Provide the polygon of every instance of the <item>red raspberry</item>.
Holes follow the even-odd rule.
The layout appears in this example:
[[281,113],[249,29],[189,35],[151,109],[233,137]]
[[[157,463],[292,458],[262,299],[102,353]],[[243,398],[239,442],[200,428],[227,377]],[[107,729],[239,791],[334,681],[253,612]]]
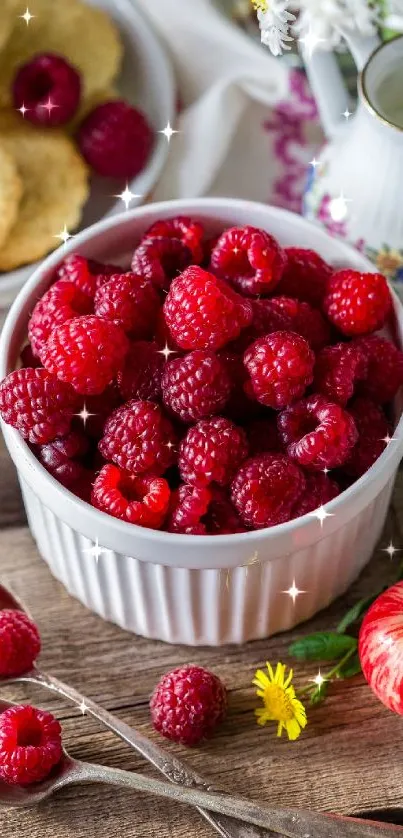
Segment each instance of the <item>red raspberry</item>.
[[251,328],[245,331],[253,333],[252,341],[257,337],[278,331],[292,331],[291,319],[287,311],[284,311],[281,306],[277,304],[275,297],[271,299],[263,299],[251,300],[253,315],[253,320]]
[[213,482],[223,486],[229,484],[239,466],[247,456],[248,452],[247,440],[244,431],[229,420],[222,417],[214,417],[199,422],[189,430],[180,445],[178,464],[181,477],[184,482],[196,486],[206,486]]
[[190,248],[183,243],[179,238],[160,237],[148,238],[139,245],[134,252],[131,265],[133,272],[149,280],[158,288],[166,290],[170,287],[171,281],[183,272],[192,262],[192,254]]
[[208,511],[212,496],[211,492],[208,488],[191,486],[183,483],[172,495],[167,530],[174,533],[202,535],[206,534],[206,525],[202,520]]
[[34,444],[45,444],[65,435],[69,432],[72,416],[77,406],[77,396],[69,385],[60,381],[43,368],[34,369],[24,368],[11,373],[0,383],[0,413],[4,421],[18,430],[23,438]]
[[343,467],[346,473],[354,477],[359,477],[369,469],[383,452],[387,444],[385,440],[389,434],[389,425],[382,408],[366,397],[357,397],[349,406],[349,412],[353,418],[358,431],[358,440],[351,453],[349,459],[345,462]]
[[73,283],[84,293],[89,297],[93,298],[98,287],[104,283],[111,274],[121,273],[121,269],[114,265],[109,265],[100,263],[94,260],[89,260],[79,254],[73,253],[65,258],[56,271],[56,278],[68,280]]
[[137,401],[132,400],[114,410],[106,423],[103,437],[99,444],[99,449],[103,457],[107,460],[112,461],[122,469],[137,474],[145,472],[153,472],[161,475],[174,461],[175,434],[171,423],[157,404],[142,400]]
[[49,337],[54,328],[78,316],[88,314],[92,311],[93,305],[91,298],[86,295],[74,284],[66,280],[60,280],[53,285],[49,289],[36,304],[28,325],[28,335],[34,353],[40,358]]
[[280,280],[286,261],[284,252],[274,238],[265,231],[249,226],[231,228],[223,232],[213,250],[211,256],[211,265],[214,272],[219,276],[232,282],[236,289],[247,295],[269,294]]
[[174,670],[164,675],[155,688],[150,701],[150,709],[152,722],[155,729],[165,737],[179,743],[189,746],[195,746],[203,739],[212,735],[218,724],[222,722],[226,715],[227,709],[227,698],[225,688],[220,679],[210,672],[200,667],[189,665]]
[[305,487],[305,479],[301,470],[284,455],[266,453],[249,459],[241,466],[232,483],[232,502],[245,525],[257,529],[268,527],[288,521],[292,518],[293,508],[304,491]]
[[84,395],[94,395],[102,393],[123,367],[124,359],[129,347],[128,341],[120,326],[96,316],[89,315],[75,318],[57,327],[52,331],[43,353],[43,362],[46,369],[56,375],[61,380],[70,383],[76,391]]
[[51,714],[28,705],[14,705],[0,714],[0,778],[8,784],[26,786],[44,780],[61,760],[63,755],[60,724]]
[[22,611],[8,609],[0,610],[0,677],[19,676],[29,671],[33,666],[40,652],[41,646],[40,636],[37,627],[29,617]]
[[16,109],[26,108],[24,115],[26,119],[35,124],[49,126],[60,126],[68,122],[75,114],[79,105],[81,90],[81,81],[79,73],[66,59],[59,55],[49,53],[34,56],[26,63],[19,67],[13,83],[13,104]]
[[157,400],[161,393],[161,380],[165,364],[164,357],[156,342],[136,341],[131,344],[122,369],[117,378],[119,388],[124,400],[134,399],[141,400]]
[[285,249],[286,257],[286,265],[275,293],[307,302],[314,306],[320,306],[325,295],[328,281],[332,274],[333,270],[314,250],[291,247]]
[[278,419],[278,424],[280,435],[290,458],[302,466],[314,470],[330,469],[342,465],[347,459],[358,438],[358,433],[352,416],[339,405],[329,402],[324,396],[314,395],[306,399],[300,401],[281,413]]
[[328,281],[326,293],[323,303],[324,310],[330,321],[344,334],[350,336],[365,335],[382,327],[392,307],[392,300],[388,285],[384,276],[378,273],[362,273],[347,268],[336,273]]
[[149,158],[154,141],[153,133],[144,113],[121,100],[115,100],[102,103],[96,107],[85,117],[78,131],[77,140],[81,153],[90,166],[99,174],[106,177],[128,179],[137,176],[145,166]]
[[202,224],[186,216],[178,216],[173,218],[156,221],[146,232],[142,238],[142,242],[155,237],[171,238],[178,239],[189,248],[192,254],[192,261],[196,264],[200,264],[204,256],[203,244],[204,230]]
[[249,444],[250,453],[253,455],[270,452],[283,452],[283,447],[279,435],[277,425],[277,415],[274,414],[268,418],[257,419],[252,421],[246,428],[247,437]]
[[336,481],[330,479],[327,474],[317,473],[305,474],[306,484],[306,488],[293,510],[293,518],[300,517],[309,513],[328,503],[333,499],[340,494],[340,488]]
[[207,512],[204,517],[204,520],[207,534],[216,535],[232,534],[246,531],[244,526],[240,520],[225,490],[217,486],[210,486],[211,496],[211,500]]
[[80,410],[77,410],[76,417],[73,421],[74,426],[81,432],[84,429],[86,435],[92,438],[98,439],[102,436],[106,421],[113,410],[121,404],[123,400],[116,384],[114,383],[106,388],[101,395],[88,396],[80,404]]
[[139,526],[157,529],[161,527],[168,512],[170,497],[170,489],[166,480],[149,474],[140,476],[132,474],[113,465],[108,464],[103,467],[95,480],[91,499],[93,506],[117,518]]
[[358,346],[366,357],[368,366],[365,381],[360,384],[359,390],[360,394],[365,395],[382,404],[392,400],[403,383],[403,352],[385,338],[374,335],[354,340],[354,346]]
[[89,443],[87,438],[83,432],[71,431],[66,437],[56,440],[41,447],[38,453],[38,458],[41,463],[51,475],[67,488],[74,488],[75,485],[85,480],[86,470],[80,460],[89,451]]
[[218,413],[223,409],[230,395],[231,385],[225,364],[212,352],[201,350],[196,350],[181,358],[173,359],[166,364],[161,381],[163,401],[167,408],[184,422],[191,423]]
[[148,338],[152,336],[160,303],[158,294],[151,282],[132,273],[112,275],[97,291],[95,297],[95,314],[122,327],[124,331],[134,339]]
[[278,409],[285,407],[303,395],[308,385],[312,382],[315,357],[306,340],[293,332],[281,331],[265,336],[256,340],[244,354],[244,363],[250,377],[245,386],[247,394],[267,406]]
[[308,303],[286,297],[276,297],[269,301],[274,309],[280,310],[289,320],[289,324],[287,330],[293,331],[305,338],[315,352],[330,343],[331,337],[330,325],[325,321],[321,313],[318,309],[314,308]]
[[157,314],[157,320],[154,335],[154,340],[158,345],[160,349],[164,349],[168,348],[172,352],[183,354],[183,350],[181,350],[172,338],[165,320],[162,307]]
[[345,406],[354,393],[357,383],[367,375],[367,361],[365,355],[359,347],[352,343],[342,343],[332,346],[327,346],[317,354],[314,375],[314,386],[315,392],[322,394],[332,401]]
[[199,349],[218,349],[239,336],[242,329],[252,322],[252,308],[250,303],[232,290],[225,282],[196,266],[186,269],[172,284],[163,307],[165,318],[172,337],[181,348],[186,350]]

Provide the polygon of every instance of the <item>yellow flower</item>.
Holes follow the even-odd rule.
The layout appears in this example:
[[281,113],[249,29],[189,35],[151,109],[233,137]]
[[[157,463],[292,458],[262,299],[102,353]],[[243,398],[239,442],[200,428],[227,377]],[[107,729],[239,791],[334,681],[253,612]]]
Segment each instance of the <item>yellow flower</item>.
[[403,254],[396,250],[380,250],[376,256],[376,264],[379,270],[387,276],[392,278],[398,268],[403,265]]
[[268,0],[251,0],[251,2],[256,11],[260,11],[264,13],[268,11]]
[[293,673],[291,668],[287,677],[285,664],[278,663],[274,674],[270,663],[266,662],[268,674],[262,670],[257,670],[253,683],[257,688],[257,694],[263,701],[265,707],[254,710],[259,725],[264,725],[269,721],[278,721],[277,736],[281,736],[284,728],[290,740],[296,740],[307,723],[306,712],[303,705],[296,696],[294,688],[291,684]]

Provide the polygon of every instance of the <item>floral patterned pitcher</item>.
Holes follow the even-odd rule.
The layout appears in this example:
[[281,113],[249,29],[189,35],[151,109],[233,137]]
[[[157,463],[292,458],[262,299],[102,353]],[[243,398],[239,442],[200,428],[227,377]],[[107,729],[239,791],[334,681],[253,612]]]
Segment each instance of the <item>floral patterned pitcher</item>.
[[376,38],[361,39],[344,33],[360,73],[358,83],[358,106],[355,114],[350,114],[348,97],[334,54],[316,51],[306,62],[307,74],[320,111],[323,126],[329,141],[318,156],[310,165],[310,173],[304,198],[304,215],[323,225],[333,233],[345,237],[367,254],[384,274],[400,285],[399,291],[403,292],[403,35],[381,45]]

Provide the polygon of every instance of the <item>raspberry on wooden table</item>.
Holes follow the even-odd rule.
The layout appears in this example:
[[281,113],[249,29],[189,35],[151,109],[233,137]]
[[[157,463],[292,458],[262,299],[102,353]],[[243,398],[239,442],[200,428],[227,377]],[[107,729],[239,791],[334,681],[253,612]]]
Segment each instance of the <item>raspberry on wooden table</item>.
[[23,368],[9,374],[0,384],[0,414],[5,422],[11,425],[19,431],[22,437],[31,443],[40,445],[45,444],[65,435],[69,432],[72,417],[78,405],[77,395],[69,385],[59,380],[43,368]]
[[150,702],[151,717],[154,728],[165,737],[179,743],[189,746],[195,746],[203,739],[211,736],[218,724],[224,720],[227,710],[227,699],[226,690],[219,678],[207,670],[193,665],[189,665],[174,670],[164,675],[154,689]]
[[172,424],[157,404],[143,400],[132,400],[114,410],[106,422],[103,436],[99,444],[99,451],[107,461],[111,461],[123,469],[136,474],[147,472],[162,474],[175,460],[174,451],[176,442],[176,438]]
[[118,373],[117,380],[121,394],[124,400],[135,399],[155,401],[161,396],[161,380],[166,361],[157,343],[149,341],[139,341],[132,342],[126,356],[122,370]]
[[168,520],[166,529],[170,532],[186,534],[206,535],[206,525],[203,519],[207,513],[212,499],[212,493],[210,489],[205,487],[198,487],[185,484],[181,484],[172,494]]
[[309,513],[328,503],[340,494],[341,489],[336,481],[329,478],[327,474],[319,473],[305,473],[306,486],[305,490],[293,510],[293,517],[299,517]]
[[41,644],[39,632],[34,622],[29,618],[27,614],[19,610],[3,609],[0,613],[0,677],[17,676],[28,672],[34,664],[40,652]]
[[365,354],[356,343],[339,343],[339,344],[325,347],[317,354],[314,372],[314,386],[315,392],[325,395],[329,400],[345,406],[356,390],[358,383],[366,377],[368,364]]
[[63,755],[60,724],[51,714],[28,705],[16,705],[9,708],[0,714],[0,778],[7,783],[15,785],[27,786],[34,783],[38,783],[45,779],[60,761]]
[[232,482],[231,493],[232,502],[245,525],[257,529],[283,523],[290,520],[293,516],[293,508],[298,501],[305,489],[305,479],[302,471],[286,455],[265,453],[248,459],[240,468]]
[[392,307],[392,300],[389,288],[385,277],[378,273],[362,273],[349,269],[345,269],[333,274],[327,284],[326,294],[323,303],[323,308],[328,318],[344,335],[351,336],[365,335],[379,329],[384,325]]
[[25,107],[24,118],[34,124],[54,127],[64,125],[73,117],[78,108],[81,92],[81,78],[77,70],[62,56],[50,53],[44,53],[35,56],[19,68],[15,77],[12,90],[14,107],[18,110]]
[[289,320],[288,330],[293,331],[305,338],[314,351],[317,351],[331,342],[331,330],[329,324],[324,318],[320,311],[309,304],[309,303],[282,296],[276,297],[269,301],[272,305],[273,309],[281,311]]
[[228,228],[219,238],[211,254],[211,265],[214,272],[219,276],[231,282],[243,294],[249,295],[270,294],[280,280],[286,262],[284,252],[274,237],[263,230],[249,226]]
[[320,306],[325,295],[328,281],[334,270],[314,250],[293,247],[285,248],[286,264],[282,276],[276,289],[276,293],[282,295],[309,303],[313,306]]
[[183,350],[202,349],[218,349],[238,337],[241,331],[252,322],[252,308],[250,302],[235,292],[222,280],[195,265],[186,270],[172,283],[163,307],[166,322],[173,339]]
[[47,370],[57,376],[61,381],[68,382],[81,395],[96,395],[102,393],[122,369],[125,357],[129,347],[129,342],[122,328],[114,323],[95,316],[90,315],[75,318],[57,327],[52,331],[42,355],[43,364]]
[[168,409],[185,423],[191,423],[218,413],[224,408],[231,392],[231,384],[226,365],[217,355],[209,351],[198,350],[189,353],[185,356],[168,361],[163,372],[161,384],[163,402]]
[[53,284],[35,305],[28,326],[28,335],[33,352],[40,358],[49,337],[55,327],[81,315],[91,314],[93,307],[93,300],[84,293],[72,282],[62,279]]
[[369,469],[383,452],[387,444],[386,440],[390,430],[387,419],[381,407],[367,397],[356,397],[349,405],[348,409],[354,420],[358,433],[358,439],[343,467],[346,473],[354,477],[359,477]]
[[131,338],[138,339],[150,338],[153,334],[160,302],[158,293],[151,282],[133,273],[129,272],[112,275],[97,291],[95,295],[95,314],[104,319],[119,325]]
[[367,373],[364,381],[360,382],[359,393],[370,397],[376,402],[383,404],[393,399],[403,384],[403,352],[387,339],[376,335],[356,339],[352,345],[359,347],[367,359]]
[[190,250],[192,255],[192,260],[194,264],[200,264],[204,255],[203,243],[204,231],[202,224],[187,216],[177,216],[177,217],[156,221],[146,232],[142,238],[142,242],[155,237],[172,238],[181,240]]
[[167,481],[163,478],[148,474],[139,476],[132,474],[108,463],[100,471],[94,482],[91,501],[96,508],[124,521],[144,527],[159,529],[163,523],[168,511],[171,492]]
[[352,416],[338,404],[331,403],[323,395],[313,395],[291,406],[280,414],[278,420],[278,426],[280,435],[290,458],[301,466],[314,470],[332,469],[344,464],[348,458],[358,438],[358,433]]
[[146,238],[134,251],[131,264],[132,271],[150,281],[159,289],[168,290],[172,281],[186,269],[192,262],[192,253],[190,249],[181,239],[160,236]]
[[38,454],[39,461],[53,477],[59,481],[64,487],[73,489],[75,485],[84,480],[86,476],[86,470],[80,459],[88,453],[89,447],[89,442],[87,436],[81,431],[71,431],[66,437],[59,439],[40,447]]
[[119,178],[134,178],[145,166],[149,158],[154,141],[153,132],[144,114],[140,111],[122,100],[113,100],[98,105],[84,118],[77,135],[77,140],[81,153],[89,165],[99,174],[106,177]]
[[257,339],[246,351],[244,357],[244,363],[249,375],[249,379],[245,385],[246,393],[268,407],[279,409],[284,408],[303,395],[308,385],[312,382],[315,357],[306,340],[295,332],[279,331]]
[[202,420],[188,430],[180,445],[178,463],[181,478],[186,483],[198,486],[206,486],[213,482],[221,486],[228,485],[240,465],[248,453],[248,446],[246,436],[243,430],[224,417],[217,416],[212,418]]

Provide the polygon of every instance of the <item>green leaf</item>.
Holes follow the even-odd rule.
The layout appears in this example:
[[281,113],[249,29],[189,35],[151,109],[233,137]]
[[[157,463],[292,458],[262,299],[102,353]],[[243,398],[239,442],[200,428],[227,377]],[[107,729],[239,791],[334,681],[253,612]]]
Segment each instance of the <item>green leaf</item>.
[[378,594],[360,599],[351,609],[349,609],[336,628],[336,632],[339,634],[343,634],[348,627],[356,622],[364,613],[378,596]]
[[343,679],[350,678],[362,672],[360,660],[357,652],[356,654],[346,661],[346,662],[341,668],[338,673],[338,677]]
[[294,657],[300,660],[313,661],[332,661],[342,657],[349,651],[357,647],[357,640],[353,637],[343,634],[339,634],[335,632],[318,632],[295,641],[289,648],[289,654]]
[[310,705],[315,706],[323,702],[326,698],[329,686],[327,682],[324,682],[323,684],[312,692],[310,699]]

